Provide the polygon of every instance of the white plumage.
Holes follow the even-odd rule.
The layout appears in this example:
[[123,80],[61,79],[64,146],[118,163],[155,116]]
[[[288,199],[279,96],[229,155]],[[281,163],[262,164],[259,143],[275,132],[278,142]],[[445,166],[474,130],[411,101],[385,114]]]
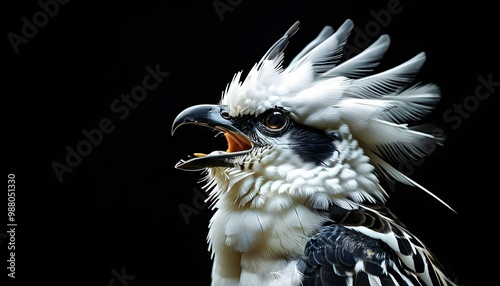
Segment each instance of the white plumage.
[[[368,75],[378,64],[389,47],[390,39],[388,35],[382,35],[366,49],[354,57],[337,65],[342,55],[342,49],[353,27],[352,20],[346,20],[336,32],[328,26],[300,53],[293,59],[288,67],[283,70],[284,46],[274,58],[269,58],[270,54],[277,53],[275,45],[251,70],[245,80],[241,82],[241,72],[237,73],[223,94],[221,104],[228,104],[232,117],[244,114],[258,114],[274,106],[281,106],[292,111],[291,116],[299,123],[325,130],[336,130],[343,124],[347,124],[354,137],[360,144],[380,173],[405,184],[417,186],[437,199],[451,209],[446,203],[387,163],[384,157],[394,161],[403,162],[418,159],[434,149],[426,148],[430,140],[437,144],[441,144],[442,139],[428,133],[418,131],[419,125],[409,128],[405,122],[414,122],[426,116],[440,99],[440,90],[435,84],[417,84],[408,86],[423,65],[426,59],[424,51],[394,68],[372,75]],[[298,29],[297,21],[284,36],[288,40]]]
[[179,114],[174,123],[173,130],[186,123],[206,126],[225,133],[229,146],[227,151],[217,151],[188,160],[181,160],[177,167],[181,169],[206,171],[206,188],[217,211],[211,219],[208,240],[214,263],[212,274],[212,285],[332,285],[336,283],[371,285],[451,285],[437,261],[421,242],[408,231],[384,205],[388,195],[378,182],[381,176],[418,187],[432,195],[429,191],[394,168],[390,162],[403,162],[429,154],[425,146],[430,140],[439,145],[440,139],[409,125],[427,115],[440,98],[439,88],[433,84],[411,83],[425,61],[425,53],[421,53],[393,68],[376,74],[371,74],[389,47],[389,36],[383,35],[357,56],[342,62],[342,50],[354,24],[348,19],[335,32],[329,25],[284,68],[284,51],[289,39],[298,29],[298,21],[269,50],[242,81],[242,72],[238,72],[223,93],[220,105],[202,105],[189,108]]

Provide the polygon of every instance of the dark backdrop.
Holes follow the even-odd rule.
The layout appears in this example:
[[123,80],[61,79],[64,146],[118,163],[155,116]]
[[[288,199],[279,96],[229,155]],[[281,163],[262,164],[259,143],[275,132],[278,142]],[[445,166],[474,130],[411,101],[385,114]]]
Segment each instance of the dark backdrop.
[[[3,4],[3,89],[7,118],[4,134],[7,174],[15,174],[15,280],[7,278],[9,227],[0,232],[2,281],[57,285],[169,285],[179,280],[184,284],[209,285],[211,261],[206,242],[207,229],[211,212],[203,202],[201,173],[174,170],[175,162],[194,152],[207,152],[220,147],[218,140],[212,140],[212,133],[196,128],[183,127],[175,138],[170,135],[171,122],[181,110],[194,104],[219,102],[222,91],[235,73],[241,70],[247,72],[269,47],[297,20],[301,21],[299,32],[293,37],[285,55],[288,61],[327,24],[336,28],[347,18],[353,19],[356,29],[348,42],[354,54],[384,32],[390,34],[392,42],[380,69],[390,68],[425,50],[429,58],[417,79],[438,84],[442,91],[442,100],[429,118],[447,139],[443,147],[437,147],[429,158],[403,166],[406,173],[452,206],[455,214],[423,192],[400,184],[391,189],[389,205],[434,252],[452,273],[456,274],[458,285],[476,285],[490,275],[485,259],[496,254],[495,225],[489,215],[497,166],[495,135],[499,118],[494,114],[500,82],[497,57],[498,23],[491,6],[475,3],[434,4],[421,1],[246,1],[240,0],[194,1],[69,1],[41,0]],[[4,194],[1,229],[8,224],[8,188]],[[131,91],[137,95],[136,100],[129,98]]]

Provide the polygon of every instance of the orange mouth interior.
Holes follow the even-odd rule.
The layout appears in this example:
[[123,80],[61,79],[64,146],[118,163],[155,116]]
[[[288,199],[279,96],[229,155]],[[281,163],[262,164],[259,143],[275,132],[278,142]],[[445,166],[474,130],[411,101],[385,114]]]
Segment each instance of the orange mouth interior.
[[[235,152],[248,150],[252,148],[252,146],[248,139],[244,136],[236,133],[226,131],[224,135],[226,138],[228,145],[226,152],[230,153]],[[194,153],[194,156],[199,157],[203,157],[208,155],[204,153],[203,153]]]
[[251,149],[251,144],[245,136],[235,133],[229,132],[225,132],[224,135],[225,136],[228,143],[228,149],[225,151],[229,153],[247,150]]

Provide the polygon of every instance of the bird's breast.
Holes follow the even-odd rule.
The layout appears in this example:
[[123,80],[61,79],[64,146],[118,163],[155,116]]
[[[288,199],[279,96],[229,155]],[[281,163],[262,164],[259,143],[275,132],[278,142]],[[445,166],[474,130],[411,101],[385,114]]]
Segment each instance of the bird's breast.
[[289,276],[294,274],[293,267],[289,263],[303,255],[304,249],[308,240],[319,228],[325,222],[326,218],[314,211],[302,205],[298,204],[287,209],[275,212],[253,209],[236,209],[231,207],[218,209],[212,219],[209,232],[209,239],[216,263],[223,265],[225,260],[233,262],[235,256],[240,256],[240,274],[253,279],[265,279],[271,273],[285,273]]

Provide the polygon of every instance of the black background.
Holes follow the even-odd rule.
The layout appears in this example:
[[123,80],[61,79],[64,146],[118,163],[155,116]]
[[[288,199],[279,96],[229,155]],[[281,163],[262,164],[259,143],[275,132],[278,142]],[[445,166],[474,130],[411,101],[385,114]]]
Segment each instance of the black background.
[[[387,10],[387,4],[398,1],[359,2],[351,1],[218,1],[232,5],[230,10],[216,12],[213,1],[71,1],[64,5],[15,53],[7,34],[22,35],[22,16],[30,20],[41,9],[37,1],[19,1],[17,6],[4,3],[2,8],[4,69],[3,99],[8,113],[4,134],[7,172],[16,174],[16,282],[56,285],[153,285],[190,284],[208,285],[210,280],[210,254],[207,250],[206,238],[211,211],[199,200],[201,192],[201,173],[179,171],[173,167],[178,160],[194,152],[208,152],[220,146],[211,133],[198,129],[182,128],[174,138],[169,134],[172,121],[181,110],[193,104],[218,102],[222,91],[235,73],[241,70],[247,72],[272,44],[298,19],[301,27],[284,54],[288,61],[327,25],[337,28],[345,19],[351,18],[360,30],[371,33],[370,42],[383,32],[391,35],[391,45],[380,68],[385,69],[401,63],[422,51],[427,52],[427,61],[418,79],[438,84],[442,90],[442,100],[429,118],[447,138],[444,146],[437,148],[429,158],[407,166],[407,174],[448,203],[456,210],[455,214],[423,192],[401,185],[391,192],[390,206],[457,277],[458,285],[480,285],[490,275],[485,258],[497,255],[493,221],[489,216],[497,166],[495,136],[498,120],[494,113],[498,101],[496,89],[487,99],[477,97],[476,89],[481,83],[478,77],[500,82],[497,57],[498,22],[493,7],[478,3],[444,4],[399,0],[400,13],[392,14],[386,25],[377,24],[374,13]],[[73,148],[86,139],[81,130],[94,130],[104,118],[109,118],[115,128],[59,181],[52,167],[54,161],[65,164],[66,146]],[[146,66],[157,67],[170,74],[121,120],[111,108],[112,102],[142,83]],[[6,277],[7,237],[0,231],[2,281],[14,282]],[[469,109],[459,122],[443,116],[459,103]],[[180,213],[179,206],[197,211],[186,218]],[[7,199],[4,195],[4,204],[2,230],[7,222]],[[126,283],[117,279],[115,273],[126,273]],[[381,30],[365,30],[370,25]],[[348,43],[356,45],[353,38],[353,33]]]

